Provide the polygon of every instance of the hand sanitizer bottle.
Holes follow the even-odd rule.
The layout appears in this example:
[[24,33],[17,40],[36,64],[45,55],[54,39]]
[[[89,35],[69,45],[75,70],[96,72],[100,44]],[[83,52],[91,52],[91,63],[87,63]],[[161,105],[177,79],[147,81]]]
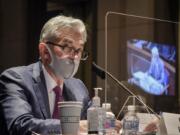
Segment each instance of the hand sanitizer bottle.
[[88,128],[88,134],[100,134],[104,132],[104,125],[103,127],[104,123],[105,115],[105,110],[100,107],[100,97],[98,95],[98,90],[102,90],[102,88],[94,88],[95,92],[95,95],[92,100],[92,106],[87,110],[87,114]]

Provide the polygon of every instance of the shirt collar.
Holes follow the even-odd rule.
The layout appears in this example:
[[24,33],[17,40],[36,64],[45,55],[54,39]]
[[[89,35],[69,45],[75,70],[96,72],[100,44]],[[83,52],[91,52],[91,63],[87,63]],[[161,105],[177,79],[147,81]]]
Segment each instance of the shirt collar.
[[[55,81],[50,75],[45,68],[43,64],[42,66],[43,72],[44,73],[45,81],[48,92],[52,92],[53,88],[54,88],[58,85],[57,84]],[[63,84],[61,84],[60,87],[63,91]]]

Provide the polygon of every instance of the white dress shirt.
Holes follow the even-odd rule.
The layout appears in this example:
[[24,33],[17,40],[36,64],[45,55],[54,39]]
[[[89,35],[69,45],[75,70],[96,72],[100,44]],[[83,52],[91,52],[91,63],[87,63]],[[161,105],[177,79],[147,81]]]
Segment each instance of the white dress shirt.
[[[54,89],[57,85],[57,84],[53,78],[51,77],[45,68],[43,64],[42,66],[43,72],[44,73],[45,81],[47,89],[49,101],[50,110],[51,116],[52,116],[54,108],[55,100],[55,94],[53,90],[53,87]],[[60,85],[61,90],[63,90],[63,84]]]

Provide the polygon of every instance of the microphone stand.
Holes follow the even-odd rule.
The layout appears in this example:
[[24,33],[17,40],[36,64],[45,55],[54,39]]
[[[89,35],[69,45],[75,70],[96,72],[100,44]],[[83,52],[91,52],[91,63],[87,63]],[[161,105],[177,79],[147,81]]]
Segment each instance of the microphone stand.
[[[131,95],[133,96],[141,103],[152,113],[159,119],[160,119],[160,117],[155,111],[154,112],[152,108],[147,105],[140,99],[139,98],[138,96],[131,91],[130,91],[128,87],[126,86],[116,78],[110,73],[107,71],[106,71],[101,67],[96,64],[95,63],[94,61],[93,64],[97,69],[102,71],[106,74],[113,80],[119,85],[117,86],[120,86],[127,92]],[[118,118],[120,113],[119,113],[117,118]]]

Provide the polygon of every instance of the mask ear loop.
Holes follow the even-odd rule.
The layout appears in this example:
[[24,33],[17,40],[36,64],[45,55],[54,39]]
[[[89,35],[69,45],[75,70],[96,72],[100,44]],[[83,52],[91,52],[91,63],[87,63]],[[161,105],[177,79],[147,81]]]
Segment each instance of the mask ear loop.
[[[49,46],[47,44],[45,45],[50,55],[51,59],[51,64],[50,62],[49,66],[53,71],[53,72],[55,75],[56,77],[56,74],[53,68],[53,64],[55,60],[55,58],[53,58],[58,56],[53,56],[53,53]],[[63,78],[63,77],[62,76],[62,78]]]
[[51,63],[48,65],[52,66],[52,64],[54,61],[53,55],[51,50],[47,44],[45,45],[50,55],[51,59]]
[[80,61],[80,60],[75,59],[73,60],[74,64],[74,70],[71,76],[72,78],[77,72],[79,67]]

